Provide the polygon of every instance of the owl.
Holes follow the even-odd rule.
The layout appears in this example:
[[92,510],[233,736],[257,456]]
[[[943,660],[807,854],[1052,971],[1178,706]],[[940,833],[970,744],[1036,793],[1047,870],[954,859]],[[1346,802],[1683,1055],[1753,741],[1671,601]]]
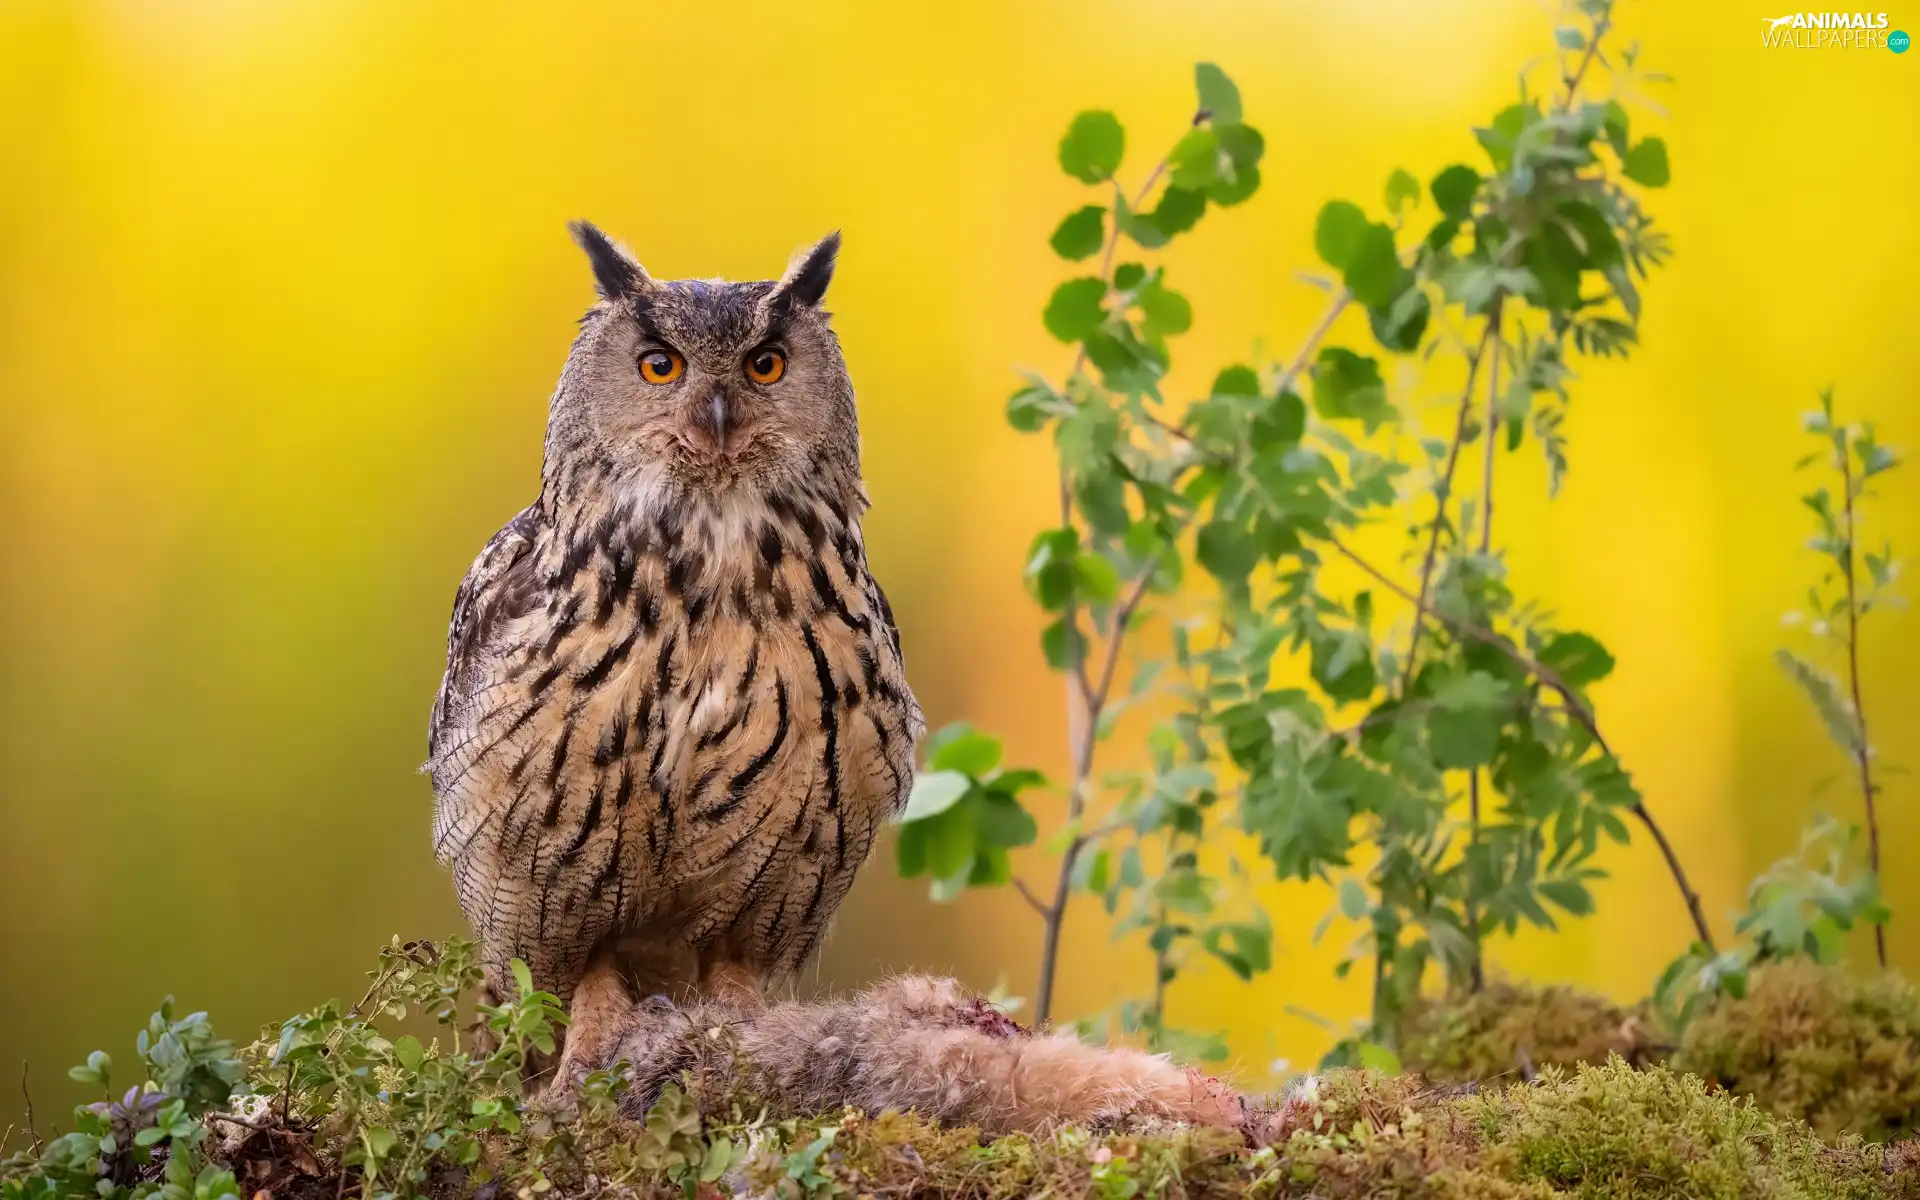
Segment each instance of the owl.
[[540,496],[487,542],[455,594],[445,673],[430,721],[428,770],[436,796],[433,842],[482,946],[487,989],[511,997],[513,958],[570,1008],[555,1086],[601,1064],[637,996],[724,996],[751,1002],[806,964],[885,820],[905,802],[924,721],[904,673],[899,636],[886,597],[867,566],[861,523],[865,509],[853,388],[823,298],[836,264],[837,233],[798,256],[778,282],[657,281],[594,225],[571,226],[591,265],[599,299],[584,318],[550,402]]

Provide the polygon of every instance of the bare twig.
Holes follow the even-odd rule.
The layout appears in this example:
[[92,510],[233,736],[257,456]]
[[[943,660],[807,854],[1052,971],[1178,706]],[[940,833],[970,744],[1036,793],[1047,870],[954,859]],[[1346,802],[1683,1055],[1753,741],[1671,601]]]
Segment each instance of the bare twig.
[[1016,891],[1034,911],[1044,917],[1048,913],[1048,908],[1024,881],[1016,877],[1012,881]]
[[20,1084],[25,1106],[25,1115],[32,1148],[36,1154],[40,1152],[42,1144],[37,1128],[32,1098],[28,1084],[29,1063],[23,1059],[21,1071]]
[[221,1112],[210,1112],[206,1114],[208,1120],[244,1127],[256,1131],[266,1131],[271,1127],[262,1122],[239,1115]]
[[[1159,564],[1151,563],[1136,577],[1116,609],[1105,638],[1104,661],[1097,682],[1089,692],[1076,729],[1071,729],[1072,778],[1068,799],[1068,824],[1076,824],[1084,815],[1100,717],[1106,703],[1115,674],[1127,624],[1142,601]],[[1093,837],[1076,831],[1063,853],[1052,899],[1040,909],[1044,923],[1041,962],[1035,1000],[1035,1025],[1044,1026],[1050,1013],[1063,922],[1071,892],[1072,874],[1079,854]]]
[[[1853,747],[1863,799],[1868,835],[1869,866],[1878,880],[1880,873],[1880,846],[1875,797],[1876,788],[1872,778],[1866,714],[1863,706],[1858,649],[1858,615],[1855,558],[1855,492],[1846,434],[1843,430],[1838,440],[1843,485],[1845,529],[1841,555],[1841,563],[1847,595],[1848,625],[1847,644],[1849,681],[1855,720],[1855,742]],[[1888,966],[1884,924],[1874,923],[1877,962],[1883,970]]]
[[1562,115],[1569,112],[1577,98],[1581,84],[1587,71],[1596,57],[1599,45],[1611,27],[1611,4],[1607,9],[1596,19],[1584,53],[1574,72],[1564,80],[1567,90],[1561,106]]
[[1342,287],[1335,295],[1326,312],[1308,336],[1302,347],[1280,376],[1275,389],[1277,394],[1283,394],[1306,368],[1320,344],[1331,330],[1332,326],[1351,301],[1350,291]]
[[[1327,539],[1335,549],[1387,589],[1416,607],[1417,612],[1457,633],[1498,649],[1560,696],[1569,715],[1590,735],[1604,755],[1615,757],[1587,703],[1552,670],[1493,632],[1442,614],[1334,537]],[[1700,941],[1711,951],[1716,947],[1701,903],[1668,839],[1642,800],[1637,800],[1630,811],[1647,828],[1661,852],[1670,873],[1682,895]]]
[[[1442,528],[1447,523],[1447,509],[1455,473],[1470,421],[1478,369],[1490,343],[1497,335],[1497,322],[1490,320],[1478,346],[1469,359],[1469,371],[1458,408],[1455,426],[1443,472],[1435,485],[1436,508],[1420,572],[1416,608],[1426,611]],[[1414,620],[1401,680],[1401,690],[1403,695],[1414,678],[1423,622]]]

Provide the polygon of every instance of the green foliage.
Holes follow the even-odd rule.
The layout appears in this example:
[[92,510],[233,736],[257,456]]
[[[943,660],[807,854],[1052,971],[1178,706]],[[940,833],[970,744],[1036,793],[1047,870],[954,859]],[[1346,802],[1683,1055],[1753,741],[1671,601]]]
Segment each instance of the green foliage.
[[1802,957],[1827,966],[1843,961],[1845,935],[1861,924],[1883,924],[1889,914],[1881,899],[1876,876],[1855,866],[1858,829],[1821,816],[1804,831],[1797,853],[1778,861],[1755,879],[1749,889],[1746,908],[1734,925],[1741,941],[1717,953],[1698,943],[1668,966],[1654,986],[1653,1011],[1667,1029],[1682,1037],[1699,1013],[1721,995],[1738,998],[1747,994],[1750,973],[1757,964]]
[[1038,825],[1019,799],[1023,791],[1046,782],[1037,772],[1000,770],[1001,743],[962,724],[941,729],[926,745],[926,768],[916,777],[908,803],[898,819],[903,823],[898,848],[898,862],[903,876],[929,875],[935,899],[948,899],[966,887],[1005,884],[1012,878],[1009,850],[1034,842]]
[[[1461,496],[1455,472],[1469,448],[1491,459],[1534,440],[1558,478],[1567,464],[1560,423],[1576,358],[1625,353],[1634,342],[1641,279],[1668,254],[1635,189],[1665,182],[1665,149],[1657,139],[1628,140],[1626,110],[1600,91],[1606,70],[1634,68],[1634,49],[1607,50],[1611,4],[1586,0],[1562,24],[1595,50],[1549,102],[1525,93],[1475,133],[1487,165],[1389,174],[1376,212],[1344,199],[1323,205],[1312,228],[1313,251],[1336,276],[1329,316],[1292,356],[1217,367],[1206,395],[1171,397],[1163,385],[1195,306],[1172,287],[1163,253],[1216,207],[1252,198],[1265,143],[1226,73],[1201,63],[1191,118],[1133,191],[1118,177],[1126,135],[1108,112],[1075,116],[1060,145],[1062,169],[1103,194],[1069,213],[1052,234],[1056,254],[1101,266],[1054,288],[1041,321],[1076,356],[1064,380],[1031,375],[1007,408],[1016,429],[1053,436],[1064,506],[1028,552],[1025,584],[1048,618],[1040,650],[1070,680],[1074,728],[1056,887],[1021,889],[1044,927],[1036,1016],[1047,1017],[1067,897],[1093,897],[1153,953],[1151,985],[1096,1026],[1143,1033],[1152,1046],[1205,1056],[1219,1040],[1168,1024],[1167,992],[1188,967],[1209,961],[1243,980],[1271,968],[1271,927],[1250,897],[1258,873],[1325,882],[1338,901],[1328,915],[1358,929],[1341,970],[1370,961],[1375,985],[1372,1027],[1339,1054],[1390,1062],[1398,1021],[1432,967],[1457,984],[1478,974],[1484,938],[1590,912],[1601,844],[1626,841],[1628,817],[1650,821],[1629,776],[1601,739],[1587,692],[1614,664],[1595,636],[1561,627],[1515,592],[1483,525],[1490,496]],[[1012,879],[1006,849],[1036,839],[1018,792],[990,774],[934,761],[902,818],[900,870],[934,878],[936,896]],[[1394,395],[1381,354],[1461,362],[1467,389],[1447,406],[1451,435],[1428,436],[1423,412]],[[1411,530],[1406,556],[1419,571],[1404,584],[1351,550],[1360,530]],[[1141,712],[1147,762],[1098,771],[1099,751],[1129,710]],[[1337,317],[1358,306],[1375,345],[1344,343]],[[1211,849],[1237,833],[1260,858]],[[1199,572],[1213,587],[1183,588]]]

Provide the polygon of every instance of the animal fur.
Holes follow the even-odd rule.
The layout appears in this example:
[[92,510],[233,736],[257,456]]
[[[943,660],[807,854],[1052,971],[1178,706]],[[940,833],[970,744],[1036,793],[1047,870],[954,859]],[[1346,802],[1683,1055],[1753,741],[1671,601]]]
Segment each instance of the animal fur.
[[624,1115],[641,1120],[667,1083],[683,1086],[704,1108],[716,1109],[731,1099],[750,1098],[783,1113],[907,1110],[948,1124],[976,1126],[986,1133],[1037,1132],[1068,1122],[1093,1128],[1175,1123],[1247,1129],[1248,1110],[1239,1096],[1219,1081],[1137,1049],[1092,1047],[1067,1034],[1030,1032],[951,980],[903,975],[840,1000],[762,1005],[737,997],[706,998],[683,1006],[657,1000],[633,1007],[610,1061],[625,1059],[633,1086],[621,1098]]

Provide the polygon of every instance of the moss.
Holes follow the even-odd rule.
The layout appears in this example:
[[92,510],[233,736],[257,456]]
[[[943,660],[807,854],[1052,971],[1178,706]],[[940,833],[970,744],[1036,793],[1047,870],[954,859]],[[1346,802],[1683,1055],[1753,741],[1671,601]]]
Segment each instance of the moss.
[[1480,992],[1422,1005],[1410,1017],[1402,1034],[1402,1058],[1407,1067],[1437,1082],[1523,1078],[1547,1066],[1605,1063],[1614,1054],[1633,1062],[1645,1061],[1659,1049],[1651,1045],[1647,1023],[1637,1009],[1623,1008],[1598,995],[1562,985],[1536,987],[1500,981]]
[[1774,1114],[1798,1118],[1829,1139],[1851,1133],[1873,1141],[1899,1140],[1920,1133],[1920,989],[1892,973],[1857,979],[1838,969],[1799,959],[1759,966],[1751,973],[1743,998],[1721,997],[1690,1022],[1676,1047],[1660,1044],[1640,1009],[1620,1007],[1597,995],[1566,987],[1495,983],[1481,993],[1424,1005],[1407,1021],[1401,1052],[1407,1068],[1437,1082],[1511,1080],[1553,1066],[1601,1063],[1616,1054],[1636,1064],[1664,1062],[1679,1071],[1696,1073],[1716,1086],[1748,1096]]
[[1826,1137],[1851,1132],[1872,1140],[1892,1140],[1920,1134],[1920,989],[1891,973],[1860,980],[1802,959],[1756,967],[1743,999],[1722,999],[1689,1024],[1670,1062],[1677,1069],[1696,1073],[1725,1088],[1749,1095],[1770,1112],[1800,1118]]
[[1407,1080],[1335,1075],[1320,1082],[1319,1123],[1309,1118],[1278,1149],[1279,1195],[1329,1197],[1394,1196],[1443,1200],[1464,1196],[1672,1197],[1913,1197],[1920,1189],[1909,1169],[1912,1153],[1851,1140],[1829,1147],[1801,1123],[1779,1120],[1750,1103],[1663,1069],[1639,1070],[1617,1058],[1603,1067],[1547,1068],[1538,1082],[1481,1091],[1458,1088],[1420,1090]]

